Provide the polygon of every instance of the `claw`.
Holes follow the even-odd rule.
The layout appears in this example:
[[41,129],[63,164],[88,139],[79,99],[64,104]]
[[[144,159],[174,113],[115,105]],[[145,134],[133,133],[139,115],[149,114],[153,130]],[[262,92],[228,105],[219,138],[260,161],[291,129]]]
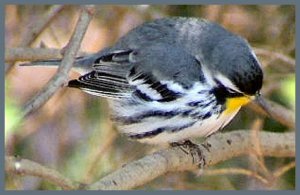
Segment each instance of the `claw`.
[[[184,153],[189,154],[192,156],[193,160],[193,164],[200,162],[197,166],[198,166],[202,171],[205,165],[206,164],[205,159],[203,155],[201,150],[198,145],[194,143],[189,140],[187,140],[183,142],[174,142],[170,144],[173,147],[179,147]],[[199,158],[199,160],[196,159]]]

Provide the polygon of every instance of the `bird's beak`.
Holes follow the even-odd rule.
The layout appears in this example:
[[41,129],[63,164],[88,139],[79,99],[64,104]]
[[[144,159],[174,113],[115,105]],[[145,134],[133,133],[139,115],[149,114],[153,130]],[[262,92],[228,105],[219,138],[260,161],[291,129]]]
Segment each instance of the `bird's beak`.
[[253,99],[256,103],[262,107],[264,107],[265,103],[266,103],[262,96],[261,95],[261,94],[262,93],[258,92],[253,96],[255,98]]
[[266,101],[261,95],[260,92],[257,92],[255,96],[254,97],[254,102],[264,110],[267,114],[271,116],[270,106]]

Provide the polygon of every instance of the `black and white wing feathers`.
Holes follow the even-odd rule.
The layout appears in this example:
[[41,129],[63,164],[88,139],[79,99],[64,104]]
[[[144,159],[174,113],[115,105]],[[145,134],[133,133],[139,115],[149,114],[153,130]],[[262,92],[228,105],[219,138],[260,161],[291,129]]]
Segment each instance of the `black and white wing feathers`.
[[78,78],[79,79],[69,81],[68,87],[72,87],[79,88],[84,91],[90,94],[110,98],[122,98],[129,97],[133,90],[132,86],[128,82],[126,75],[128,71],[130,66],[129,62],[126,57],[132,50],[124,50],[122,51],[116,51],[100,57],[95,60],[93,66],[93,71],[90,72]]
[[190,88],[194,82],[203,79],[201,73],[201,64],[193,56],[189,55],[184,51],[182,49],[175,46],[157,44],[134,50],[115,50],[107,54],[100,57],[94,61],[93,71],[87,74],[82,76],[78,79],[69,82],[69,87],[74,87],[79,88],[90,94],[111,98],[118,98],[135,97],[143,101],[153,101],[166,102],[175,100],[183,95],[181,90],[175,90],[170,86],[174,84],[183,88]]

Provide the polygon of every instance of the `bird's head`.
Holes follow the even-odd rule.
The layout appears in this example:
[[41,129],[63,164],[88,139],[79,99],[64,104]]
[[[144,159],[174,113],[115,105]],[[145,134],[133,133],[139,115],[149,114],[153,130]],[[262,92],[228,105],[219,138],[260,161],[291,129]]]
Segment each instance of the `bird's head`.
[[211,59],[213,71],[213,75],[214,81],[218,84],[222,85],[230,90],[235,91],[244,95],[249,96],[254,96],[259,93],[260,89],[262,88],[263,78],[263,74],[261,66],[255,54],[247,42],[247,41],[238,36],[230,36],[225,39],[220,41],[215,47],[212,52]]
[[237,110],[242,106],[255,99],[258,94],[259,94],[262,87],[263,78],[263,74],[261,66],[256,56],[247,41],[236,35],[231,35],[219,41],[212,50],[209,59],[209,65],[204,66],[205,75],[210,75],[206,78],[213,87],[213,93],[217,96],[218,102],[226,104],[227,112],[231,113]]

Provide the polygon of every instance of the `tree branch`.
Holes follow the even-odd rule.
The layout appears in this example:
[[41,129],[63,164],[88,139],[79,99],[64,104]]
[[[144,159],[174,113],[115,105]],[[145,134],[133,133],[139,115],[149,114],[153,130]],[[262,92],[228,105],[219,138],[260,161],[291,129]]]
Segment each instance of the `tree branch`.
[[[168,172],[179,171],[194,170],[198,169],[197,164],[201,163],[201,158],[205,163],[205,167],[211,166],[234,157],[250,153],[252,151],[256,148],[253,143],[249,131],[236,131],[222,134],[221,133],[213,135],[206,140],[203,144],[199,145],[199,148],[202,152],[202,159],[199,155],[196,161],[191,155],[187,154],[177,147],[158,151],[139,160],[130,163],[118,170],[110,174],[91,185],[87,186],[87,189],[94,190],[123,190],[132,189],[142,185]],[[260,132],[259,137],[262,154],[265,156],[282,157],[295,157],[295,138],[294,133],[284,133],[280,134],[278,133]]]
[[269,183],[268,180],[263,177],[254,171],[249,170],[241,168],[218,168],[220,169],[206,170],[203,173],[203,175],[207,176],[207,175],[211,176],[218,175],[232,175],[237,174],[244,175],[255,178],[256,179],[266,185],[267,184]]
[[288,109],[277,103],[270,100],[265,99],[261,97],[263,102],[262,104],[260,101],[252,101],[248,106],[256,112],[263,115],[268,116],[272,118],[282,124],[290,128],[291,129],[295,129],[295,112]]
[[66,178],[56,171],[52,169],[46,167],[35,162],[25,159],[18,159],[17,157],[7,156],[9,157],[5,157],[5,171],[8,173],[12,174],[25,175],[29,175],[43,178],[65,190],[77,189],[79,186],[79,184],[71,181],[70,179]]
[[41,106],[54,94],[56,90],[58,90],[60,86],[67,81],[68,73],[72,67],[76,54],[79,49],[81,42],[86,31],[89,23],[92,17],[92,10],[93,6],[83,6],[82,12],[78,21],[75,29],[69,42],[66,47],[65,53],[60,66],[57,72],[52,79],[48,82],[44,88],[29,101],[24,105],[23,110],[23,115],[26,116]]
[[253,48],[255,52],[257,55],[266,56],[269,58],[271,57],[272,58],[278,59],[282,61],[283,62],[284,62],[289,65],[292,70],[295,71],[295,68],[296,64],[295,59],[292,58],[288,56],[281,53],[276,52],[261,48]]
[[[42,18],[42,19],[32,21],[27,27],[28,31],[24,34],[23,39],[20,45],[20,47],[23,47],[30,46],[36,39],[53,20],[65,7],[65,5],[55,5],[51,7],[47,15]],[[16,62],[12,61],[10,63],[6,64],[5,68],[5,72],[8,73]]]
[[[57,49],[49,48],[31,48],[23,47],[25,48],[18,47],[20,48],[6,48],[5,51],[5,62],[25,61],[35,61],[39,60],[56,59],[61,59],[62,57],[61,50]],[[87,55],[86,53],[82,52],[80,52],[79,56]]]
[[[213,135],[206,139],[199,147],[201,151],[202,156],[192,156],[178,147],[174,147],[161,150],[130,163],[92,184],[84,186],[87,190],[123,190],[132,189],[141,186],[162,175],[168,172],[195,170],[199,169],[198,164],[204,161],[203,168],[211,166],[234,157],[250,154],[256,151],[257,147],[250,131],[243,130],[224,133],[218,133]],[[6,173],[21,173],[24,175],[31,175],[43,178],[65,189],[75,189],[82,188],[81,185],[64,177],[56,171],[45,167],[37,163],[24,159],[21,160],[14,157],[5,157],[5,169]],[[264,156],[279,157],[295,157],[295,133],[282,133],[260,132],[258,136],[260,147],[260,151]],[[278,171],[278,176],[295,165],[294,163],[283,168]]]
[[5,62],[25,61],[30,61],[51,59],[58,58],[62,58],[62,55],[60,50],[58,49],[38,48],[29,48],[23,47],[25,48],[6,48],[5,51]]
[[28,26],[28,30],[27,33],[25,33],[22,43],[20,44],[22,47],[26,46],[30,46],[36,39],[44,30],[51,22],[65,7],[65,5],[55,5],[51,7],[47,15],[43,17],[45,18],[44,19],[36,20],[32,21]]

